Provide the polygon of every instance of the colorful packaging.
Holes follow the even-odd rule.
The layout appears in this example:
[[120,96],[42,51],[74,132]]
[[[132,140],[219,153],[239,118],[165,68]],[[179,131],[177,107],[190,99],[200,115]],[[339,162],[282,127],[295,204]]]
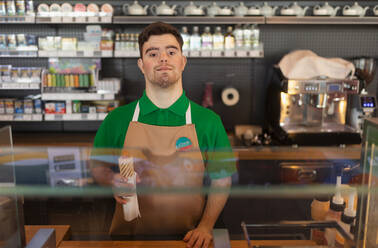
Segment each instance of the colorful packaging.
[[16,0],[16,7],[17,15],[24,16],[25,14],[25,1],[23,0]]
[[4,82],[8,82],[11,81],[11,72],[12,66],[10,65],[0,65],[0,81]]
[[87,12],[97,13],[96,14],[99,12],[99,6],[97,4],[91,3],[89,4],[88,4],[87,8]]
[[27,45],[26,40],[25,34],[18,34],[16,35],[17,41],[17,45],[20,47],[26,46]]
[[56,107],[55,102],[46,102],[45,105],[45,113],[48,114],[55,114],[56,112]]
[[8,44],[8,48],[11,49],[15,49],[17,47],[16,36],[15,34],[8,34],[7,36]]
[[65,114],[66,112],[66,107],[65,102],[56,102],[55,105],[55,112],[58,114]]
[[19,80],[20,76],[19,72],[20,72],[19,68],[13,67],[11,69],[11,80],[15,82],[17,82]]
[[29,15],[30,15],[34,14],[34,5],[33,0],[27,0],[26,3],[26,14]]
[[81,109],[81,102],[79,101],[73,101],[72,110],[73,113],[80,113]]
[[89,113],[89,105],[87,103],[83,103],[81,106],[81,113]]
[[12,99],[5,99],[4,104],[5,102],[5,113],[8,114],[13,114],[14,112],[14,100]]
[[5,114],[5,104],[3,99],[0,99],[0,114]]
[[24,113],[23,100],[15,100],[14,103],[14,113],[18,114],[22,114]]
[[33,112],[33,101],[30,99],[25,99],[23,105],[24,103],[24,113],[27,114],[32,114]]
[[6,16],[7,15],[6,10],[6,6],[5,1],[0,1],[0,16]]
[[6,49],[7,47],[7,36],[4,34],[0,34],[0,49]]
[[75,4],[74,8],[74,12],[86,12],[86,7],[85,5],[81,3],[76,3],[78,4]]
[[37,40],[35,35],[31,35],[27,34],[29,35],[25,35],[26,41],[27,46],[36,46],[37,44]]
[[34,113],[37,113],[38,114],[42,113],[42,103],[40,99],[35,99],[34,102]]
[[15,1],[13,0],[7,0],[7,15],[10,16],[15,16],[16,14],[16,10]]
[[112,15],[114,11],[113,7],[111,7],[113,6],[107,3],[106,3],[102,5],[101,8],[101,12],[108,13],[106,14]]

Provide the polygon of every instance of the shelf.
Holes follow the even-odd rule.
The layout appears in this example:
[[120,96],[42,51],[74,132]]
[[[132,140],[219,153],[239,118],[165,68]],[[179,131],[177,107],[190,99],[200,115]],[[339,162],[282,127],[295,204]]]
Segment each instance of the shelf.
[[155,22],[160,21],[173,24],[239,24],[252,23],[261,24],[265,23],[265,19],[263,16],[253,17],[246,17],[224,16],[211,17],[203,16],[197,16],[199,17],[193,16],[113,16],[113,23],[122,24],[149,24]]
[[108,113],[75,113],[73,114],[45,114],[45,121],[99,121],[104,120],[107,114]]
[[0,57],[37,57],[38,55],[37,47],[36,49],[28,50],[0,50]]
[[0,114],[0,121],[42,121],[42,114]]
[[266,24],[378,24],[378,17],[353,17],[337,16],[333,17],[315,16],[293,17],[295,16],[276,16],[272,17],[267,17],[266,20]]
[[36,17],[36,23],[41,24],[97,24],[95,23],[101,24],[105,24],[112,23],[112,17],[110,16],[105,16],[99,17],[95,16],[91,17],[83,17],[85,16],[79,17],[59,17],[61,16],[53,17],[47,17],[40,16]]
[[65,100],[86,100],[90,101],[95,100],[114,100],[116,95],[112,94],[107,94],[87,93],[42,93],[42,100],[60,100],[58,101]]
[[13,24],[30,24],[35,23],[35,16],[0,16],[0,23]]
[[87,51],[74,51],[76,50],[70,51],[49,51],[42,50],[38,51],[38,56],[41,57],[66,57],[85,58],[91,58],[96,57],[94,58],[100,57],[102,58],[113,57],[113,51],[95,51],[91,50]]
[[27,89],[34,90],[40,89],[40,82],[32,83],[22,83],[6,82],[1,83],[0,81],[0,90],[23,90]]
[[[247,50],[225,51],[184,51],[183,53],[186,57],[191,58],[261,58],[265,55],[263,51],[262,46],[258,48],[260,49],[251,50]],[[114,53],[114,57],[123,58],[138,58],[139,56],[139,51],[115,51]]]

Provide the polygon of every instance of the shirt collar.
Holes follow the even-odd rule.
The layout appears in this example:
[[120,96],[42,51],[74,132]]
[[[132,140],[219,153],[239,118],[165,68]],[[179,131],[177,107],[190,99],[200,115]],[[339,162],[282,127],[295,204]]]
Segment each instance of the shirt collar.
[[[167,109],[178,115],[183,116],[185,116],[189,103],[189,99],[186,96],[185,91],[183,91],[182,95],[168,108]],[[142,115],[146,115],[160,109],[150,100],[146,94],[146,91],[144,91],[142,96],[139,101],[140,107],[140,114]]]

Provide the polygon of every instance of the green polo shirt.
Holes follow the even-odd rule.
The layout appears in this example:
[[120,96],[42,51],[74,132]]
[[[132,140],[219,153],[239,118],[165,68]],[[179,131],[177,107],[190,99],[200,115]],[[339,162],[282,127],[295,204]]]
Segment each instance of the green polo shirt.
[[[188,99],[184,92],[178,100],[168,108],[162,109],[153,104],[144,91],[142,98],[139,99],[140,112],[138,122],[151,125],[164,126],[181,126],[186,124],[186,111],[190,101],[191,109],[192,122],[195,126],[199,144],[206,166],[206,170],[212,179],[223,178],[231,175],[236,171],[235,160],[227,135],[219,115],[208,109],[203,107]],[[114,148],[118,149],[123,148],[125,137],[129,124],[132,120],[135,108],[138,101],[134,101],[126,105],[117,108],[108,114],[98,130],[94,142],[94,148]],[[99,155],[92,152],[92,158],[96,159],[95,157]]]

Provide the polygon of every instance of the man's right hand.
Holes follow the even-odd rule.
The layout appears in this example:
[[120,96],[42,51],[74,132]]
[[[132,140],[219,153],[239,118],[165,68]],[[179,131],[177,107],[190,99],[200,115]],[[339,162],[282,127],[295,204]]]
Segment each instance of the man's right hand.
[[[115,173],[113,177],[112,184],[114,188],[126,188],[135,189],[135,185],[132,184],[127,182],[127,180],[118,173]],[[120,204],[126,204],[128,201],[128,199],[123,197],[119,194],[122,194],[119,192],[115,192],[114,195],[115,200]],[[141,181],[137,173],[136,176],[136,182],[138,183]]]

